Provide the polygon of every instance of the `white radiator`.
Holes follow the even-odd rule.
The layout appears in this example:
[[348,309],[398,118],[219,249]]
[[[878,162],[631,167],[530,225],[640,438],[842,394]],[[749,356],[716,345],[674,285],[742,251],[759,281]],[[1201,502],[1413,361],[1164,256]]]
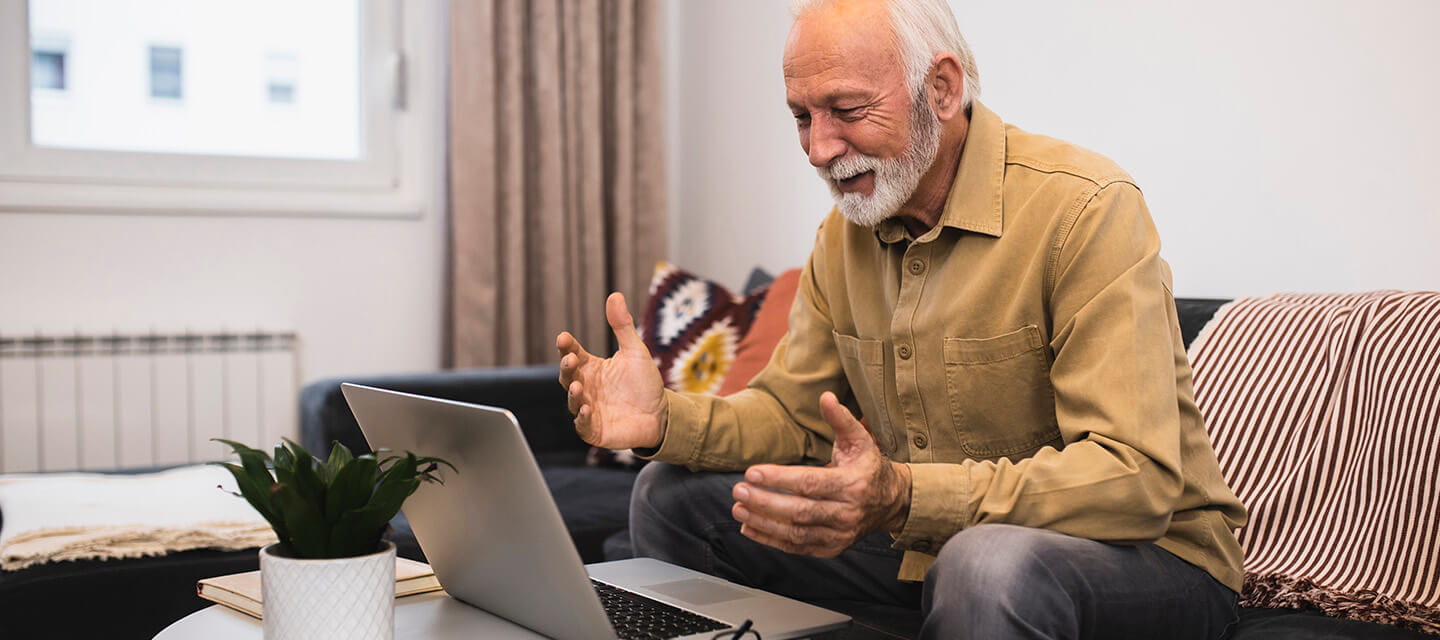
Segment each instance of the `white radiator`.
[[0,473],[135,468],[224,459],[229,450],[210,438],[227,438],[268,450],[283,437],[297,437],[298,341],[293,333],[188,333],[175,335],[138,335],[0,336]]

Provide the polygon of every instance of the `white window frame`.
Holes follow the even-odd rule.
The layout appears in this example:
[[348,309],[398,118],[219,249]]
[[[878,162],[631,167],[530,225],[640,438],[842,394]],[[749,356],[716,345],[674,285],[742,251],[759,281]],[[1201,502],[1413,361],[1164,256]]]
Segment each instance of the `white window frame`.
[[[439,70],[444,68],[444,8],[438,0],[361,0],[361,158],[354,160],[275,158],[48,148],[31,144],[30,107],[31,42],[27,0],[0,0],[0,211],[39,212],[172,213],[263,215],[329,215],[419,218],[425,199],[425,184],[436,170],[422,145],[442,112]],[[407,83],[407,66],[423,72]]]

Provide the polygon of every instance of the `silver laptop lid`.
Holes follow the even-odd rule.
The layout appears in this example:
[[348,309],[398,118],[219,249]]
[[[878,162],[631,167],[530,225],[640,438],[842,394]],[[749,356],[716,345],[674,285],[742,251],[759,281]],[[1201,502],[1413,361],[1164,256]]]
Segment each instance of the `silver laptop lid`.
[[441,468],[444,485],[425,483],[406,501],[403,509],[442,586],[453,597],[554,638],[615,638],[613,631],[513,414],[507,411],[345,383],[341,388],[371,448],[446,458],[460,473]]

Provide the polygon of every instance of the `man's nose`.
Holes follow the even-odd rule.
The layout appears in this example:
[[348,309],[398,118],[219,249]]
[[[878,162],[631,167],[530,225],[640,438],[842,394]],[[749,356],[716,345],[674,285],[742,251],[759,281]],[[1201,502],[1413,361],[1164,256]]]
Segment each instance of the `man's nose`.
[[826,117],[815,117],[810,128],[808,154],[810,164],[818,168],[829,166],[837,159],[845,154],[847,145],[843,138],[839,134],[838,128]]

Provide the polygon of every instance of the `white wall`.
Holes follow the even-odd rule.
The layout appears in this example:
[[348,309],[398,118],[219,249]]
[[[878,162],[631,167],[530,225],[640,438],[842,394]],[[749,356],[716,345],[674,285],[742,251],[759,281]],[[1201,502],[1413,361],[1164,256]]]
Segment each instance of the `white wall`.
[[[418,219],[177,215],[165,216],[41,213],[0,213],[0,333],[11,335],[35,332],[254,329],[297,331],[301,340],[301,379],[339,375],[434,370],[440,366],[445,298],[444,86],[448,78],[443,63],[410,70],[411,102],[404,118],[417,118],[423,135],[425,200]],[[429,12],[421,22],[427,44],[445,52],[443,2],[409,4]]]
[[440,363],[443,259],[443,214],[432,208],[419,220],[47,214],[0,214],[0,333],[11,335],[35,332],[179,330],[295,330],[301,338],[301,371],[304,379],[335,375],[436,369]]
[[815,229],[833,204],[828,192],[801,152],[792,117],[786,107],[780,59],[790,21],[787,3],[775,0],[670,0],[669,75],[665,80],[673,133],[669,138],[672,224],[671,255],[675,263],[739,289],[752,267],[760,265],[773,273],[803,264],[813,241]]
[[[1428,195],[1440,172],[1440,73],[1440,41],[1431,34],[1440,20],[1440,4],[1429,0],[1346,1],[1274,0],[1259,3],[1237,0],[1184,4],[1126,0],[1027,3],[950,1],[977,56],[986,103],[1005,119],[1029,130],[1067,139],[1113,157],[1139,180],[1165,243],[1163,253],[1174,267],[1177,295],[1229,297],[1292,290],[1440,289],[1440,209]],[[774,270],[802,263],[812,244],[814,227],[830,206],[827,192],[803,159],[783,97],[780,57],[789,23],[785,3],[768,0],[672,3],[672,74],[675,234],[673,256],[678,263],[737,286],[755,263]]]

